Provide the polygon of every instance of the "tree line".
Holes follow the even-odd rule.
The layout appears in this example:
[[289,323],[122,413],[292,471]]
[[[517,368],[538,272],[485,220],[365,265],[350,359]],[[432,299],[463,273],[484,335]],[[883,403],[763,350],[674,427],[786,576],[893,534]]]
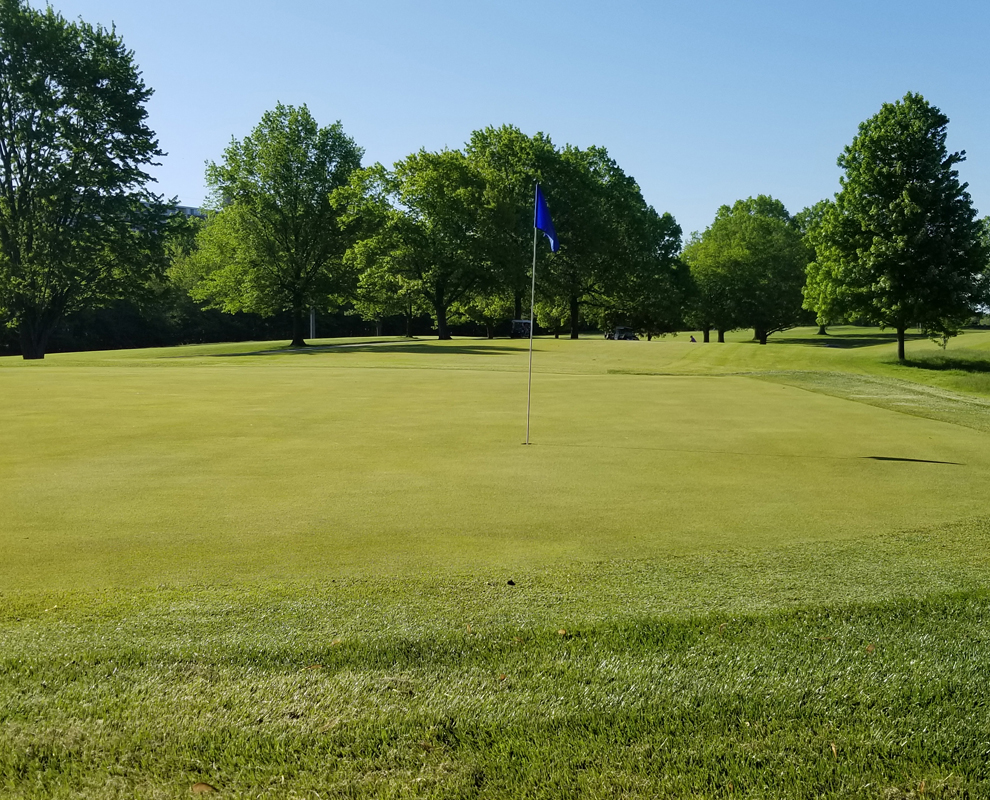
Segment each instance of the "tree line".
[[865,122],[838,160],[844,172],[836,197],[791,215],[779,200],[761,195],[722,206],[707,229],[684,242],[676,219],[649,206],[636,183],[602,147],[557,146],[546,134],[528,135],[510,125],[475,130],[462,148],[415,152],[392,165],[362,165],[363,151],[338,122],[321,127],[306,107],[277,104],[246,137],[235,139],[205,173],[210,195],[204,219],[186,216],[151,190],[148,169],[163,155],[145,119],[149,90],[117,33],[32,8],[22,0],[0,0],[0,321],[17,335],[24,358],[43,358],[50,337],[72,320],[97,322],[126,308],[137,318],[153,317],[196,338],[224,337],[224,317],[277,320],[294,347],[304,347],[308,315],[316,310],[326,319],[360,318],[377,328],[400,319],[407,334],[427,315],[440,339],[450,338],[453,325],[472,324],[492,335],[505,321],[528,317],[535,184],[543,186],[560,239],[559,253],[536,247],[538,282],[533,316],[544,330],[577,338],[583,325],[601,330],[624,324],[649,337],[689,329],[718,334],[749,327],[758,341],[798,323],[816,321],[822,327],[851,319],[896,330],[902,360],[905,330],[916,327],[943,343],[987,303],[988,225],[977,213],[956,168],[965,156],[945,149],[947,118],[919,95],[909,94]]
[[277,105],[245,139],[232,141],[221,162],[209,164],[210,211],[190,247],[171,265],[170,276],[206,304],[229,311],[291,312],[293,346],[303,345],[304,319],[310,308],[347,308],[369,320],[430,314],[440,339],[448,339],[453,322],[471,320],[493,331],[499,323],[528,314],[533,232],[533,193],[537,181],[554,201],[553,213],[564,245],[553,258],[538,250],[539,303],[534,310],[541,326],[577,337],[582,320],[601,325],[634,318],[641,329],[658,334],[677,329],[689,282],[679,254],[681,231],[670,214],[659,214],[645,202],[638,186],[601,147],[556,147],[544,133],[529,137],[511,125],[475,131],[463,149],[421,150],[390,166],[360,167],[362,152],[337,123],[321,129],[307,108]]

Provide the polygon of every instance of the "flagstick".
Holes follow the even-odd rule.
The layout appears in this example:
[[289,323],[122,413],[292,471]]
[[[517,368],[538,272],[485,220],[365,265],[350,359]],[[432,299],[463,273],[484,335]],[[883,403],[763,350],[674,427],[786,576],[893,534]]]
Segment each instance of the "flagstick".
[[525,445],[530,445],[530,421],[532,378],[533,348],[534,322],[535,292],[535,284],[536,254],[538,231],[534,223],[533,257],[530,324],[529,372],[528,385],[527,410],[526,440]]

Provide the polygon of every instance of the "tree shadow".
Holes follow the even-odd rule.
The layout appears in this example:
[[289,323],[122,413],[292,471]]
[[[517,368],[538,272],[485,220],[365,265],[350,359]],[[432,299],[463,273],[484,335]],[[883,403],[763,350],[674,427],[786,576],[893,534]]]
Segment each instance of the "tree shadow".
[[927,358],[919,359],[908,359],[903,362],[903,366],[919,369],[934,371],[958,370],[973,373],[990,373],[990,359],[983,359],[975,357],[958,356],[947,354],[938,354]]
[[480,346],[475,344],[450,344],[438,340],[433,342],[405,341],[374,343],[315,345],[299,348],[287,347],[235,353],[227,353],[213,354],[212,358],[236,358],[248,356],[257,356],[272,355],[312,357],[331,354],[366,353],[406,353],[432,355],[499,355],[524,352],[520,348],[497,345]]
[[936,464],[949,465],[966,466],[959,462],[953,462],[936,460],[909,458],[885,456],[864,456],[863,460],[871,460],[889,462],[900,462],[917,463]]
[[[867,334],[828,334],[811,338],[799,337],[771,337],[770,342],[803,346],[848,349],[896,344],[897,340],[896,332],[884,333],[874,333]],[[914,341],[928,338],[923,334],[915,334],[905,334],[905,341]]]

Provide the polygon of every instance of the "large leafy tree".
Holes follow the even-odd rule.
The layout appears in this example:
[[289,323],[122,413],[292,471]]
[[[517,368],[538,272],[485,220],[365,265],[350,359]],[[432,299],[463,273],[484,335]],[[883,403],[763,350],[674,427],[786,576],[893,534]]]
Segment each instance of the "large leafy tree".
[[984,299],[986,248],[966,184],[960,182],[956,166],[964,160],[965,152],[949,153],[946,147],[947,117],[918,94],[908,94],[899,102],[884,104],[878,113],[860,125],[858,134],[837,160],[845,172],[839,189],[812,238],[817,255],[808,269],[808,298],[826,298],[830,308],[867,319],[897,332],[899,359],[903,361],[905,331],[916,325],[934,339],[944,341],[953,336]]
[[687,247],[684,254],[698,286],[697,296],[704,305],[699,307],[705,322],[717,328],[721,334],[733,328],[753,327],[755,339],[765,345],[769,334],[792,327],[800,317],[805,270],[809,257],[800,229],[781,202],[762,195],[720,207],[711,226]]
[[495,330],[498,325],[511,318],[515,311],[513,294],[503,289],[496,284],[489,284],[473,293],[464,301],[458,304],[457,312],[466,319],[484,326],[486,330],[487,338],[491,339],[495,338]]
[[257,127],[244,140],[232,140],[221,163],[209,163],[206,178],[211,189],[214,208],[200,236],[197,248],[178,269],[194,278],[193,296],[227,312],[247,311],[269,316],[283,310],[291,313],[293,347],[304,346],[304,318],[309,307],[329,307],[337,297],[352,292],[357,278],[343,257],[354,236],[343,222],[341,208],[331,195],[346,185],[359,166],[363,151],[345,134],[340,123],[320,128],[306,106],[294,107],[280,104],[265,114]]
[[734,327],[734,307],[730,281],[726,270],[727,260],[716,256],[710,241],[703,244],[701,234],[694,232],[683,250],[682,260],[688,266],[691,288],[684,310],[685,320],[689,326],[702,330],[704,343],[710,341],[710,331],[714,328],[717,332],[719,342],[724,342],[724,333]]
[[601,320],[614,311],[616,297],[628,283],[629,275],[650,253],[656,243],[651,233],[651,214],[656,214],[644,201],[637,183],[621,169],[604,148],[595,146],[584,149],[566,145],[545,170],[545,191],[561,243],[560,251],[548,260],[537,285],[544,298],[554,303],[562,302],[568,307],[571,338],[577,339],[582,314]]
[[620,276],[609,303],[604,307],[602,315],[603,328],[618,324],[629,325],[649,338],[678,330],[682,326],[684,306],[690,291],[690,278],[686,265],[678,258],[681,248],[681,228],[669,213],[658,214],[652,207],[643,205],[629,219],[635,224],[626,229],[626,235],[632,238],[629,263]]
[[450,314],[493,280],[479,234],[484,178],[460,150],[433,152],[421,150],[394,164],[391,171],[378,164],[356,175],[348,191],[338,196],[348,218],[364,230],[348,259],[364,262],[366,269],[386,269],[401,280],[433,314],[440,340],[450,338]]
[[43,358],[51,331],[65,315],[82,309],[99,307],[136,291],[164,269],[163,238],[167,227],[168,207],[144,188],[151,180],[146,170],[161,155],[155,135],[146,124],[146,104],[152,93],[142,81],[132,54],[114,31],[80,21],[69,22],[49,8],[38,12],[21,0],[0,0],[0,321],[18,330],[24,358]]
[[[528,136],[515,127],[506,125],[496,128],[490,127],[473,132],[465,149],[466,156],[485,181],[478,218],[480,253],[487,262],[491,280],[480,288],[468,308],[469,316],[489,324],[509,317],[522,318],[523,302],[529,295],[532,252],[534,188],[559,156],[549,137],[541,133]],[[505,295],[511,296],[511,304],[506,308]]]
[[413,317],[428,312],[423,308],[421,295],[415,282],[407,279],[395,267],[391,260],[392,252],[385,237],[374,236],[357,241],[348,251],[345,257],[348,262],[353,265],[359,275],[357,288],[351,301],[351,310],[347,312],[357,314],[364,320],[374,322],[377,336],[381,336],[386,318],[401,316],[405,318],[405,335],[411,338]]

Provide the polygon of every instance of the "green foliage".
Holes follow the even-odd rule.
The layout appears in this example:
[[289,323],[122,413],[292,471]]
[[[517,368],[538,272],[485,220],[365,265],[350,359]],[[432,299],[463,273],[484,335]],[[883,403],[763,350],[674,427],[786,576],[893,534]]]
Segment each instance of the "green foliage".
[[297,108],[280,104],[266,114],[248,137],[230,142],[221,164],[209,163],[206,175],[215,207],[198,239],[198,248],[174,269],[176,276],[193,284],[193,296],[227,312],[248,311],[268,316],[280,311],[290,311],[293,323],[292,344],[303,345],[303,317],[310,307],[328,308],[338,296],[352,292],[357,278],[343,258],[353,234],[341,222],[341,209],[331,196],[349,182],[352,173],[359,168],[362,151],[344,132],[339,122],[320,128],[305,105]]
[[152,93],[143,83],[132,55],[114,31],[80,21],[69,22],[52,10],[36,11],[21,0],[0,0],[0,321],[19,330],[24,358],[43,358],[48,339],[59,319],[76,311],[101,306],[134,293],[164,269],[163,244],[169,208],[160,199],[143,189],[150,179],[145,169],[161,154],[154,133],[147,127],[145,106]]
[[504,320],[522,317],[531,279],[534,185],[543,182],[562,243],[561,253],[551,256],[546,248],[537,248],[537,289],[542,303],[566,304],[572,335],[576,336],[582,309],[589,318],[631,321],[650,333],[672,330],[679,318],[679,304],[684,292],[683,271],[678,272],[679,228],[669,215],[660,216],[645,203],[634,180],[625,174],[603,148],[557,150],[546,135],[526,136],[512,126],[474,131],[465,151],[417,152],[388,170],[379,166],[364,172],[339,199],[352,223],[361,227],[363,244],[348,258],[400,275],[431,309],[442,338],[448,337],[449,314],[485,324],[490,334]]
[[[658,313],[658,297],[663,297],[670,288],[675,267],[673,254],[678,248],[680,231],[669,215],[660,216],[646,204],[634,179],[626,174],[604,148],[594,146],[583,150],[567,145],[547,167],[544,186],[561,244],[561,250],[549,259],[541,275],[539,291],[544,298],[568,305],[572,339],[577,337],[581,314],[600,322],[623,317],[639,317],[645,321]],[[647,295],[636,296],[637,284]]]
[[358,175],[341,199],[349,219],[365,231],[356,249],[349,258],[376,264],[403,282],[433,314],[440,339],[450,339],[448,316],[455,307],[492,282],[478,234],[485,181],[464,154],[456,150],[433,152],[422,150],[396,163],[391,171],[378,164]]
[[[500,302],[499,293],[510,293],[514,307],[501,319],[522,318],[523,301],[530,294],[530,272],[532,259],[534,187],[551,169],[558,156],[557,150],[546,134],[538,133],[530,137],[511,125],[497,128],[490,127],[473,132],[464,153],[485,181],[478,223],[478,240],[483,258],[489,263],[488,272],[495,285],[487,288],[496,292],[493,298],[479,300],[484,305]],[[538,251],[538,272],[542,273],[548,254],[545,249]]]
[[504,290],[495,289],[482,292],[476,292],[466,301],[459,304],[458,311],[464,318],[481,324],[485,326],[488,338],[494,338],[494,329],[500,324],[508,320],[514,319],[514,296]]
[[537,325],[552,333],[557,337],[566,330],[570,320],[570,309],[568,304],[559,299],[538,299],[535,306],[535,321]]
[[681,250],[681,228],[669,213],[660,215],[651,207],[637,208],[630,216],[626,234],[634,238],[627,266],[612,297],[612,302],[603,315],[601,327],[606,330],[617,324],[627,324],[650,338],[678,330],[683,323],[683,309],[691,290],[688,266],[678,257]]
[[354,267],[359,276],[357,289],[352,299],[352,313],[358,314],[363,319],[374,322],[380,336],[383,320],[393,316],[405,316],[408,336],[412,317],[427,312],[416,282],[409,279],[392,268],[391,252],[383,248],[383,238],[358,240],[346,253],[345,260]]
[[[815,313],[816,322],[821,326],[838,323],[846,319],[848,311],[843,304],[840,289],[834,281],[830,280],[817,261],[810,261],[806,268],[806,282],[802,292],[804,298],[802,308]],[[799,213],[795,219],[804,236],[804,242],[812,257],[821,238],[822,225],[826,216],[833,212],[834,204],[831,200],[823,200]]]
[[707,332],[713,327],[719,331],[721,339],[725,332],[734,328],[733,311],[728,273],[722,259],[717,257],[719,253],[711,244],[711,234],[707,231],[708,241],[703,244],[701,234],[694,232],[689,239],[682,254],[682,260],[688,265],[691,282],[690,302],[685,311],[685,320],[690,326]]
[[817,230],[811,237],[816,249],[815,264],[809,268],[809,290],[806,296],[813,307],[853,314],[871,322],[896,329],[900,339],[899,357],[903,360],[903,334],[907,328],[917,326],[934,339],[943,342],[956,333],[986,298],[985,272],[988,254],[966,185],[961,183],[955,166],[964,160],[964,152],[948,153],[945,143],[948,118],[920,95],[908,93],[900,102],[884,104],[879,112],[859,126],[859,132],[837,161],[845,172],[835,202],[828,205]]
[[695,302],[692,317],[703,328],[715,327],[719,332],[749,326],[754,329],[754,337],[764,344],[770,334],[792,327],[799,321],[802,289],[809,254],[798,226],[780,201],[762,195],[719,208],[712,226],[685,247],[684,258],[688,262],[695,285]]

